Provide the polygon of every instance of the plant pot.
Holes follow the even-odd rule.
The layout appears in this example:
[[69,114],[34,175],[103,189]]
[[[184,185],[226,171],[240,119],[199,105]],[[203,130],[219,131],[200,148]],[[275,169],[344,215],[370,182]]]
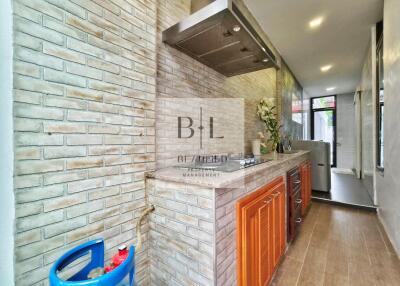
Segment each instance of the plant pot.
[[277,144],[276,151],[279,153],[284,153],[284,150],[283,145],[281,142]]
[[256,139],[252,141],[252,152],[254,156],[260,156],[261,154],[260,149],[261,145],[261,141],[258,139]]

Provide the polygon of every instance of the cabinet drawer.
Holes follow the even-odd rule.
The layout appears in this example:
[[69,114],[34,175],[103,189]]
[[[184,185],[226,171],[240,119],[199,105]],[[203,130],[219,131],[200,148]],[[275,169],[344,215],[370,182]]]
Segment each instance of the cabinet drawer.
[[287,185],[288,190],[288,194],[290,194],[295,191],[299,190],[301,187],[301,178],[300,173],[298,168],[296,167],[288,172],[287,175],[287,181],[288,187]]

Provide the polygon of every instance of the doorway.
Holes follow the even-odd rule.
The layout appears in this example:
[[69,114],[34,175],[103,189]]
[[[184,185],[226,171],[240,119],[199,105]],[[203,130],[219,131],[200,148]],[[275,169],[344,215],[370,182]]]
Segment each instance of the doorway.
[[337,158],[336,157],[337,152],[336,147],[336,96],[334,95],[332,96],[328,96],[311,98],[310,106],[311,114],[311,139],[313,140],[322,141],[330,143],[330,153],[331,167],[336,167]]

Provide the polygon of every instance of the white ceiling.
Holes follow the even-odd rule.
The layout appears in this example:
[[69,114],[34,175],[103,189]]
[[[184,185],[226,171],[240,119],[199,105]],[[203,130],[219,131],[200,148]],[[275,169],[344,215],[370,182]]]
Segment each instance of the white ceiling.
[[[382,19],[383,9],[383,0],[246,0],[246,4],[280,53],[307,93],[310,97],[351,92],[355,91],[360,81],[363,62],[366,55],[370,36],[370,27]],[[323,21],[319,28],[313,30],[309,28],[309,22],[316,17],[324,17]],[[320,67],[332,63],[332,69],[325,73],[320,72]],[[325,91],[329,87],[336,87],[335,91]]]

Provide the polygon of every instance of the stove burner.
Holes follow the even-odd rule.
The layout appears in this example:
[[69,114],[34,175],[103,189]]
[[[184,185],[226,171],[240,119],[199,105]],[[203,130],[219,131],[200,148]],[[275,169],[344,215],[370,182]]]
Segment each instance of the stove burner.
[[232,172],[251,167],[260,164],[273,160],[271,159],[265,159],[252,157],[242,158],[228,159],[226,162],[214,163],[201,163],[197,162],[193,164],[178,166],[176,167],[194,169],[211,170],[225,172]]

